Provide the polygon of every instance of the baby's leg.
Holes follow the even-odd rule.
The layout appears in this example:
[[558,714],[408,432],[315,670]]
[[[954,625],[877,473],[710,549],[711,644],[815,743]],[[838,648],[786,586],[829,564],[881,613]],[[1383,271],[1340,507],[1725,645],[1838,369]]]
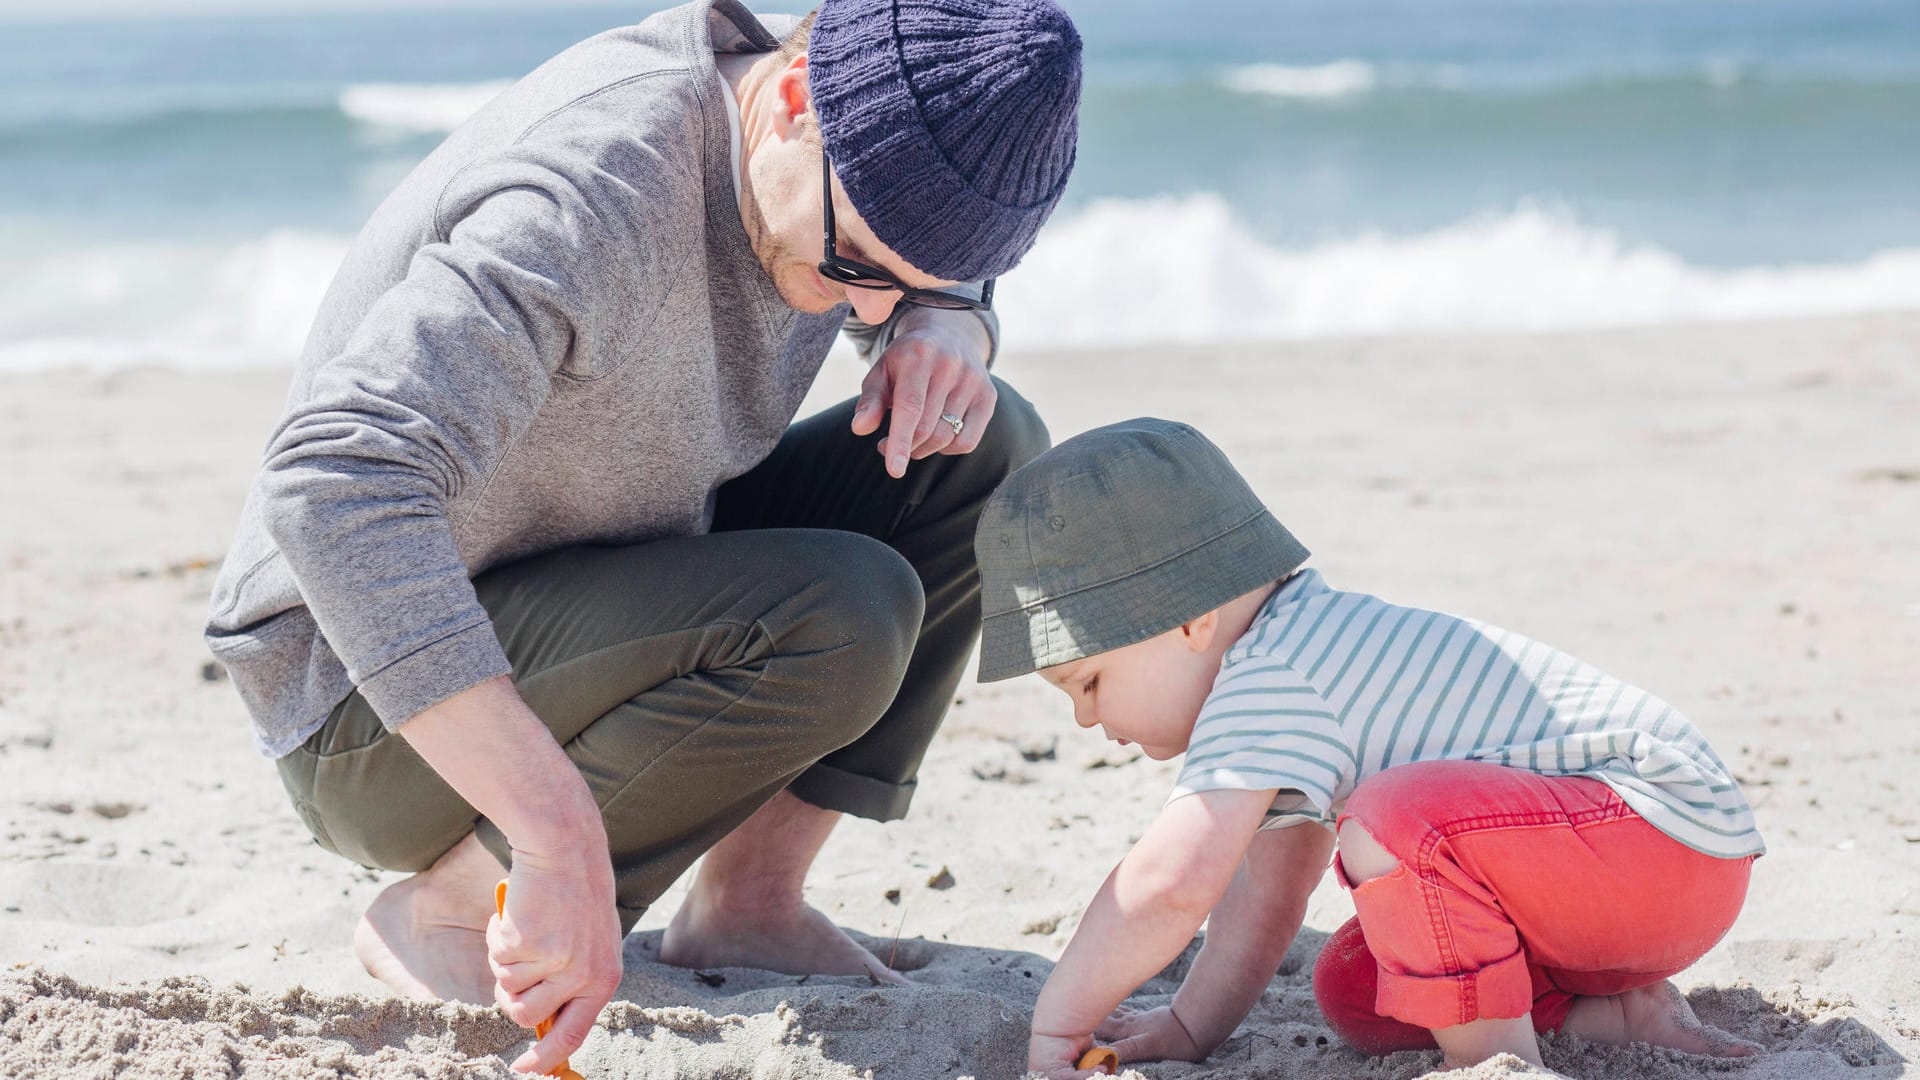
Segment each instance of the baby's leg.
[[[1592,1042],[1613,1045],[1642,1042],[1709,1056],[1733,1057],[1754,1054],[1758,1047],[1700,1021],[1671,981],[1662,981],[1617,994],[1576,996],[1552,989],[1537,994],[1527,1025],[1530,1031],[1571,1031]],[[1433,1031],[1378,1014],[1375,1007],[1379,967],[1365,940],[1358,919],[1351,919],[1330,936],[1317,959],[1312,982],[1321,1010],[1336,1033],[1350,1045],[1366,1054],[1381,1055],[1406,1050],[1428,1050],[1442,1046]],[[1470,1057],[1475,1049],[1486,1049],[1475,1061],[1508,1048],[1469,1047],[1462,1044],[1487,1032],[1464,1025],[1451,1029],[1456,1035],[1444,1049],[1449,1058]],[[1535,984],[1550,985],[1551,974],[1539,971]],[[1519,1043],[1521,1032],[1499,1032],[1504,1037]]]
[[[1368,948],[1358,919],[1351,919],[1332,934],[1319,953],[1312,979],[1318,1004],[1333,1030],[1352,1047],[1373,1056],[1408,1050],[1430,1050],[1440,1046],[1451,1060],[1458,1058],[1477,1061],[1504,1051],[1535,1061],[1539,1050],[1532,1036],[1543,1014],[1557,1021],[1562,1011],[1549,1000],[1533,1016],[1514,1020],[1477,1021],[1485,1026],[1468,1031],[1469,1024],[1449,1029],[1460,1037],[1443,1046],[1432,1030],[1379,1014],[1377,1006],[1378,963]],[[1488,1035],[1497,1035],[1499,1045],[1469,1046],[1465,1044]],[[1493,1025],[1523,1026],[1525,1031],[1499,1031]]]
[[[1510,1018],[1489,1016],[1425,1032],[1443,1052],[1449,1069],[1473,1065],[1501,1053],[1510,1053],[1536,1066],[1543,1065],[1531,1015],[1524,1014]],[[1357,819],[1349,818],[1340,825],[1338,841],[1341,870],[1347,882],[1355,886],[1385,877],[1400,868],[1400,860],[1379,843]]]
[[[1367,950],[1377,962],[1377,988],[1357,1025],[1338,979],[1319,989],[1336,1030],[1363,1049],[1382,1052],[1366,1042],[1399,1041],[1383,1021],[1427,1028],[1456,1065],[1505,1050],[1538,1061],[1530,1031],[1562,1027],[1579,994],[1610,999],[1659,982],[1698,959],[1731,924],[1746,890],[1747,860],[1714,860],[1665,838],[1596,781],[1536,774],[1473,762],[1436,762],[1393,769],[1362,784],[1346,805],[1337,867],[1353,895]],[[1697,1049],[1698,1039],[1669,1040],[1686,1026],[1660,997],[1649,991],[1583,1008],[1583,1023],[1602,1034]]]

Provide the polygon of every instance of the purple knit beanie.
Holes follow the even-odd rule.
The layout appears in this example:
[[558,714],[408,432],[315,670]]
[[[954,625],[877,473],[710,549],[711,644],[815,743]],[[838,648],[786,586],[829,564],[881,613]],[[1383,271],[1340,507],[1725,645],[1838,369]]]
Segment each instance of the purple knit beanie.
[[968,281],[1001,275],[1032,247],[1039,228],[1057,204],[1074,163],[1081,73],[1079,35],[1065,12],[1050,0],[823,0],[807,48],[811,90],[829,159],[853,205],[881,241],[918,270],[940,279]]

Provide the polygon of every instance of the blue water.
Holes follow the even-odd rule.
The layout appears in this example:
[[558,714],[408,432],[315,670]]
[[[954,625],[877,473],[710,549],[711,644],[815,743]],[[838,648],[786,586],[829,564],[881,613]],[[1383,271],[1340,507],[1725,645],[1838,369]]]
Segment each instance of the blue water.
[[[1192,7],[1155,0],[1065,0],[1087,39],[1080,163],[1055,229],[1022,284],[1036,317],[1071,305],[1079,320],[1047,319],[1057,341],[1288,336],[1393,330],[1581,325],[1871,308],[1916,295],[1920,223],[1920,4],[1909,0],[1231,0]],[[385,193],[471,105],[572,42],[652,9],[624,6],[0,24],[0,364],[18,364],[48,342],[137,344],[164,361],[181,342],[260,362],[284,359],[341,246]],[[1182,275],[1214,286],[1161,321],[1133,319],[1127,288],[1178,286]],[[1502,319],[1499,291],[1546,276],[1533,319]],[[91,284],[63,291],[49,282],[64,273]],[[455,104],[419,100],[437,89]]]

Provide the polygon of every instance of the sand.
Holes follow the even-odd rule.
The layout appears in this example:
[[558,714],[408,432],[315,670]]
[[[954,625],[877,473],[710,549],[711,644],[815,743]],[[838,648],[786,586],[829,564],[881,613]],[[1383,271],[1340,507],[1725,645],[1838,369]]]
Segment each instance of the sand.
[[[1042,408],[1057,437],[1143,412],[1192,420],[1228,450],[1336,586],[1479,616],[1556,644],[1677,703],[1708,735],[1747,785],[1770,843],[1742,918],[1725,941],[1678,980],[1703,1016],[1765,1046],[1761,1058],[1722,1064],[1667,1051],[1547,1039],[1547,1064],[1571,1076],[1901,1077],[1920,1054],[1920,677],[1920,313],[1812,321],[1488,338],[1403,339],[1007,357],[1002,371]],[[488,1008],[395,1001],[356,968],[347,943],[355,916],[393,878],[324,854],[305,837],[269,764],[252,753],[240,704],[198,643],[204,600],[288,374],[139,370],[0,376],[0,380],[0,1077],[502,1077],[525,1035]],[[573,1065],[590,1077],[925,1077],[1018,1075],[1032,1000],[1102,876],[1155,814],[1173,770],[1074,729],[1055,693],[1032,679],[961,690],[906,822],[847,822],[828,844],[810,886],[817,904],[915,977],[912,990],[743,970],[683,971],[651,960],[676,896],[665,897],[627,944],[625,985]],[[1351,913],[1343,894],[1323,885],[1285,967],[1245,1025],[1205,1063],[1138,1066],[1144,1077],[1416,1078],[1438,1070],[1437,1053],[1365,1059],[1332,1040],[1313,1004],[1307,976],[1318,944]],[[1171,994],[1184,960],[1140,991],[1147,1004]],[[1453,1077],[1522,1075],[1510,1058]],[[850,388],[858,372],[839,366],[829,390]]]

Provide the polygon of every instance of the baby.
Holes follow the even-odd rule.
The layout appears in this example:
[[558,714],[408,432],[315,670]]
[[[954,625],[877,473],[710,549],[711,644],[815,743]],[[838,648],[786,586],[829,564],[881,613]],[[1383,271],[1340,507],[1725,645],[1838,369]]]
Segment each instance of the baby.
[[[1171,795],[1152,825],[1107,878],[1040,994],[1033,1017],[1028,1067],[1052,1077],[1089,1075],[1074,1066],[1098,1036],[1128,1061],[1203,1059],[1234,1031],[1275,975],[1328,861],[1359,913],[1324,944],[1314,971],[1315,994],[1332,1029],[1366,1054],[1439,1046],[1453,1068],[1508,1051],[1538,1065],[1537,1031],[1566,1030],[1600,1043],[1641,1042],[1730,1057],[1756,1048],[1700,1022],[1667,978],[1702,956],[1734,923],[1763,844],[1744,796],[1703,736],[1670,705],[1543,644],[1483,623],[1337,590],[1303,564],[1308,551],[1270,514],[1214,444],[1186,425],[1145,418],[1094,430],[1064,443],[1012,474],[986,505],[976,538],[983,593],[982,682],[1036,672],[1071,698],[1076,722],[1162,761],[1186,754]],[[1135,1012],[1120,1003],[1180,953],[1206,920],[1206,941],[1170,1005]]]

